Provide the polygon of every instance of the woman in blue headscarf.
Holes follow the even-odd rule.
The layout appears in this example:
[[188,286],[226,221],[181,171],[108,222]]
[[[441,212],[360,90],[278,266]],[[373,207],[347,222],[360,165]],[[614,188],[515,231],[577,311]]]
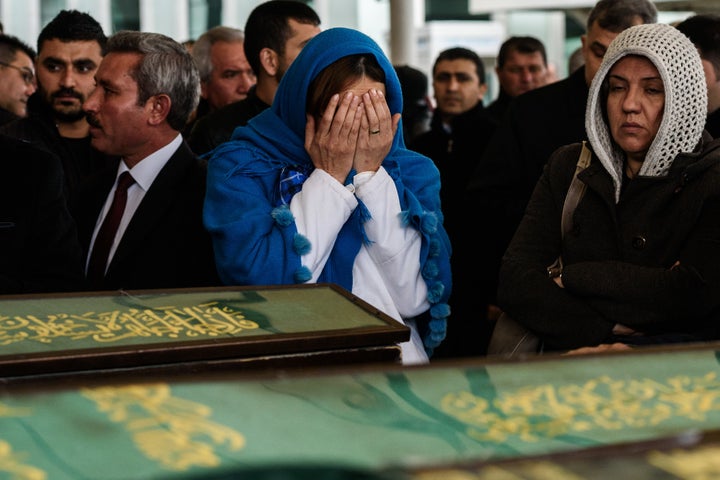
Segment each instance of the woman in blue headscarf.
[[304,48],[283,77],[271,107],[250,121],[247,126],[236,129],[231,140],[210,153],[204,220],[213,237],[218,271],[225,284],[258,285],[329,282],[338,284],[410,328],[411,340],[402,344],[403,364],[425,363],[445,335],[450,289],[449,242],[442,224],[439,196],[440,176],[430,159],[406,149],[399,124],[402,107],[401,87],[394,68],[378,45],[366,35],[352,29],[334,28],[318,34]]

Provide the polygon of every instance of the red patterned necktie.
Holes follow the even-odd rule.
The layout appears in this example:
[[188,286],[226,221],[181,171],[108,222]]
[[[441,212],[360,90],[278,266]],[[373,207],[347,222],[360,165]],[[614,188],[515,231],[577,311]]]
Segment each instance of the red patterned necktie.
[[135,181],[129,172],[125,171],[119,176],[118,183],[111,206],[97,234],[89,262],[87,273],[87,279],[93,284],[99,284],[104,277],[110,251],[121,219],[125,209],[127,198],[127,190]]

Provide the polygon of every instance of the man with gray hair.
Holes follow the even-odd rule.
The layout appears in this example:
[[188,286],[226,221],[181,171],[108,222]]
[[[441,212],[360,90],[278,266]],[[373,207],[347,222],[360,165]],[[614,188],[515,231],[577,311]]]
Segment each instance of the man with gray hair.
[[[192,51],[192,56],[197,66],[200,75],[201,87],[201,100],[192,121],[194,121],[208,113],[227,105],[245,99],[249,90],[256,82],[256,76],[246,57],[244,49],[244,34],[242,30],[225,26],[216,26],[206,31],[195,41]],[[191,124],[185,131],[187,132],[191,129]]]
[[185,143],[180,133],[199,100],[199,74],[191,56],[181,44],[161,34],[122,30],[108,39],[107,52],[96,73],[96,87],[82,106],[89,122],[93,148],[118,158],[113,167],[101,173],[83,192],[83,209],[78,220],[79,236],[87,254],[86,265],[88,288],[104,290],[191,287],[217,284],[211,241],[202,224],[202,211],[205,192],[205,167]]

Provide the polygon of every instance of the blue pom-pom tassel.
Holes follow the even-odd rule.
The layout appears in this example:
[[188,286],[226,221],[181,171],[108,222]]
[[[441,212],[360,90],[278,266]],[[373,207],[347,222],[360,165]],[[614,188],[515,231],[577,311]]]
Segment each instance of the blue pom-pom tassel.
[[277,207],[272,210],[271,215],[277,224],[281,226],[287,226],[294,222],[294,217],[291,211],[287,205],[282,205]]
[[431,356],[435,348],[440,345],[446,336],[447,322],[447,318],[450,313],[450,308],[448,304],[444,303],[439,303],[430,308],[431,319],[428,324],[429,331],[423,339],[423,344],[428,355]]
[[434,348],[440,345],[445,338],[446,334],[446,321],[443,317],[443,319],[434,319],[429,322],[430,331],[427,336],[423,340],[424,345],[430,348]]
[[429,285],[427,297],[428,301],[432,304],[437,303],[441,299],[445,289],[445,285],[440,282],[435,282],[433,285]]
[[445,318],[449,316],[451,312],[450,307],[447,303],[437,303],[431,307],[430,311],[431,317],[436,318]]
[[433,259],[428,259],[425,263],[422,270],[422,274],[424,278],[429,279],[436,278],[439,273],[439,268],[437,262]]
[[423,233],[428,234],[433,234],[437,232],[438,224],[438,218],[435,212],[425,212],[421,219],[421,224],[420,229]]
[[312,246],[310,241],[303,235],[298,233],[294,236],[293,243],[293,248],[295,252],[299,255],[305,255],[310,252]]
[[437,257],[440,253],[440,243],[437,238],[432,238],[429,243],[429,247],[428,254],[431,257]]
[[301,267],[297,269],[294,275],[294,279],[295,283],[299,284],[304,283],[308,281],[312,278],[312,274],[310,270],[305,266],[301,266]]

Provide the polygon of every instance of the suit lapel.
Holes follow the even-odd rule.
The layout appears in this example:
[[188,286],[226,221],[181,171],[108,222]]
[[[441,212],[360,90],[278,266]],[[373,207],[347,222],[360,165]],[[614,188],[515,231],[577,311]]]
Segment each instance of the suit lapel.
[[87,251],[99,216],[106,201],[108,194],[115,182],[119,160],[118,159],[101,171],[94,173],[84,184],[81,191],[82,204],[79,210],[80,216],[77,221],[78,231],[78,235],[84,251]]
[[165,223],[163,219],[166,213],[176,201],[177,195],[183,195],[177,190],[181,189],[182,180],[188,169],[196,162],[196,158],[184,141],[160,171],[142,200],[126,229],[114,255],[108,270],[107,277],[117,265],[122,265],[123,258],[130,256],[139,248],[143,247],[144,238],[161,228]]

